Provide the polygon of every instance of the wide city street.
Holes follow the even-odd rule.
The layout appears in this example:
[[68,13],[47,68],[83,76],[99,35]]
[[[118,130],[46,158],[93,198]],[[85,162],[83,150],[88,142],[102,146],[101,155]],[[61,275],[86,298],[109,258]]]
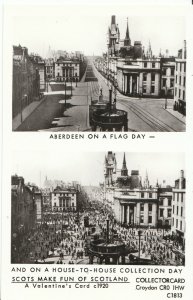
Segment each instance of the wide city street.
[[[91,241],[97,236],[101,237],[105,240],[107,233],[106,220],[109,219],[109,241],[106,241],[106,245],[110,245],[118,241],[125,244],[128,255],[125,258],[125,264],[169,265],[183,265],[184,263],[182,248],[172,237],[169,230],[145,228],[126,226],[117,222],[109,211],[105,210],[101,205],[95,206],[80,213],[74,213],[70,212],[58,213],[50,212],[44,213],[44,217],[42,222],[36,224],[36,227],[27,234],[22,234],[16,241],[12,243],[12,262],[17,263],[33,263],[80,264],[89,264],[89,258],[88,254]],[[93,260],[93,264],[99,264],[97,257]],[[88,218],[88,224],[85,223],[85,217]],[[139,229],[140,231],[140,241],[139,238]],[[119,265],[122,262],[118,261]]]
[[[94,77],[87,80],[87,76],[83,76],[83,80],[76,85],[76,83],[67,82],[66,92],[64,83],[49,82],[48,91],[44,92],[44,99],[25,119],[15,130],[20,131],[92,131],[89,122],[89,106],[92,100],[96,100],[98,99],[100,88],[102,91],[104,101],[109,101],[109,89],[113,87],[96,69],[91,58],[87,65],[91,68]],[[165,109],[165,99],[157,99],[133,98],[125,96],[121,94],[113,89],[113,97],[116,97],[117,108],[124,110],[128,113],[128,131],[139,131],[150,132],[154,131],[163,132],[176,132],[185,131],[185,121],[183,116],[175,116],[172,112],[173,99],[167,99],[167,109]]]

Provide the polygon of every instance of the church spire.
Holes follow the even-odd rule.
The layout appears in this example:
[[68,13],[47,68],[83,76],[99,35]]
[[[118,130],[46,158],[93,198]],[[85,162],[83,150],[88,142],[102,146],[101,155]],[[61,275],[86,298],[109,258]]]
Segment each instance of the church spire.
[[147,53],[147,58],[152,58],[153,54],[152,55],[152,50],[150,41],[149,39],[149,43]]
[[129,34],[128,21],[128,17],[127,19],[127,24],[126,35],[126,39],[129,39]]
[[123,162],[123,163],[121,171],[121,176],[128,176],[128,170],[126,164],[125,152],[124,151]]
[[147,188],[149,188],[150,184],[149,186],[149,182],[147,170],[146,171],[146,175],[144,183],[144,187]]
[[129,34],[128,17],[127,19],[127,23],[126,34],[124,42],[124,46],[130,46],[131,44],[131,40]]
[[156,187],[159,188],[158,178],[157,180]]

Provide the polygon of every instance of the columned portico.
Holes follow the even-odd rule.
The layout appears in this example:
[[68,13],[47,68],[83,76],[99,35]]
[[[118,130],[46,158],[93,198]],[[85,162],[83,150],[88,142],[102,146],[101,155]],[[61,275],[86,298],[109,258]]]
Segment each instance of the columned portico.
[[121,223],[123,224],[127,224],[132,225],[134,224],[135,216],[134,217],[135,209],[136,205],[130,204],[121,204]]
[[131,200],[128,202],[125,201],[120,199],[121,200],[118,200],[120,209],[118,215],[116,215],[116,219],[122,224],[128,225],[131,226],[153,226],[153,227],[157,226],[157,201],[136,201],[135,199]]
[[139,92],[139,74],[137,73],[125,73],[124,76],[124,86],[123,84],[124,89],[123,92],[127,95],[137,95]]

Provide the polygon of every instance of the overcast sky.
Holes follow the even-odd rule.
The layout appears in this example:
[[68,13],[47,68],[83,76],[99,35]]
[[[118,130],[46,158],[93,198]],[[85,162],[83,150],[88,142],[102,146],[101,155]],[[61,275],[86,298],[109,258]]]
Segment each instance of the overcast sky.
[[64,10],[62,7],[59,16],[49,13],[43,16],[35,15],[32,9],[32,15],[15,17],[13,25],[13,44],[16,45],[20,44],[27,47],[30,53],[33,52],[37,53],[46,58],[49,46],[54,50],[83,51],[85,55],[100,55],[107,50],[107,30],[111,20],[111,15],[116,14],[116,22],[119,26],[122,40],[125,37],[127,16],[129,21],[129,25],[130,37],[133,45],[135,40],[140,40],[145,47],[151,42],[153,52],[156,56],[162,48],[163,53],[167,48],[170,55],[177,55],[177,51],[183,46],[183,40],[186,39],[185,32],[185,23],[184,17],[164,16],[130,16],[129,11],[125,11],[125,15],[119,14],[113,11],[109,13],[109,10],[106,14],[102,11],[93,9],[89,14],[74,8]]
[[[24,177],[26,183],[27,182],[35,183],[40,187],[40,172],[41,174],[41,184],[43,184],[46,175],[50,179],[62,180],[66,182],[70,182],[76,180],[85,185],[97,185],[104,180],[104,162],[105,152],[59,152],[53,153],[48,151],[44,152],[40,151],[26,152],[19,151],[21,152],[14,152],[12,159],[12,174],[16,174]],[[126,153],[127,167],[130,175],[131,170],[139,170],[143,180],[147,170],[151,185],[156,185],[157,178],[160,184],[166,179],[166,184],[173,185],[175,179],[179,178],[180,172],[181,169],[185,170],[185,161],[184,154],[180,153]],[[123,152],[116,153],[117,163],[117,168],[121,169],[123,158]]]

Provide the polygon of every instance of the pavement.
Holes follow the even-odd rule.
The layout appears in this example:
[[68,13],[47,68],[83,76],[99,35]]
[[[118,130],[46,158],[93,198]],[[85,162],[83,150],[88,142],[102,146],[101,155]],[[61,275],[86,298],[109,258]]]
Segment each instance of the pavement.
[[174,111],[172,105],[170,108],[169,106],[166,110],[167,112],[174,116],[179,120],[185,124],[186,124],[186,116],[185,116],[177,111]]
[[[71,84],[67,83],[67,88],[66,93],[65,92],[64,84],[52,83],[49,85],[48,92],[44,92],[44,99],[40,102],[36,103],[34,102],[29,106],[24,109],[22,113],[23,121],[21,125],[21,119],[20,114],[13,120],[14,126],[14,130],[21,131],[84,131],[90,129],[89,124],[89,99],[88,97],[89,83],[78,83],[77,88],[75,83],[72,84],[72,91],[73,95],[71,97]],[[65,103],[65,94],[66,94],[66,102],[66,106]]]
[[[44,97],[39,101],[35,101],[31,103],[26,107],[22,110],[22,113],[20,113],[15,117],[14,118],[12,121],[12,129],[13,131],[17,130],[17,129],[21,124],[24,120],[25,120],[34,112],[36,108],[46,100],[46,97]],[[22,117],[22,121],[21,123],[21,119]]]
[[60,101],[60,103],[63,103],[63,112],[60,117],[54,118],[49,128],[42,130],[51,131],[86,131],[90,130],[89,121],[89,98],[88,96],[90,87],[90,83],[83,82],[79,82],[77,88],[74,83],[73,90],[73,94],[71,98],[70,96],[70,101],[68,101],[68,105],[65,106],[65,100]]

